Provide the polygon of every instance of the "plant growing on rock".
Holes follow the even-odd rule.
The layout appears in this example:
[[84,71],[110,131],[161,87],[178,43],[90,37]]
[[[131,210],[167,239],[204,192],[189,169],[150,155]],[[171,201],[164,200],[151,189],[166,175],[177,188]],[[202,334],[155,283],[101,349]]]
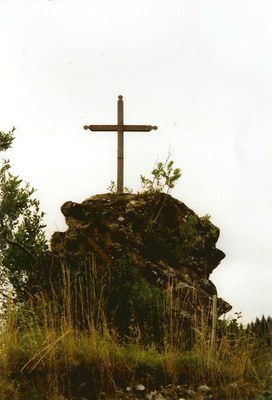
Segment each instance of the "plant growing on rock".
[[[166,193],[169,194],[176,184],[182,173],[180,168],[173,168],[174,161],[170,161],[168,156],[165,162],[157,162],[154,168],[151,173],[154,177],[150,179],[140,174],[140,179],[142,187],[143,193],[162,193],[166,188]],[[117,185],[115,181],[111,181],[107,189],[110,193],[114,194],[118,194]],[[124,193],[132,194],[132,189],[124,187]]]
[[153,178],[151,179],[147,178],[142,175],[140,177],[141,182],[142,186],[144,192],[148,192],[152,193],[157,192],[162,192],[166,189],[167,195],[174,188],[178,180],[181,176],[181,170],[178,168],[173,168],[174,161],[169,161],[169,156],[165,162],[157,162],[155,167],[152,171]]
[[132,337],[138,334],[144,341],[149,342],[152,338],[157,344],[163,337],[163,313],[166,299],[164,293],[157,288],[150,285],[146,279],[142,277],[139,270],[135,267],[130,259],[122,259],[119,263],[111,268],[111,279],[109,291],[108,306],[107,312],[110,320],[118,330],[122,337]]
[[[115,181],[111,181],[110,184],[107,189],[111,194],[116,194],[118,193],[117,184]],[[124,193],[128,193],[130,194],[132,193],[132,189],[130,189],[126,187],[124,187]]]

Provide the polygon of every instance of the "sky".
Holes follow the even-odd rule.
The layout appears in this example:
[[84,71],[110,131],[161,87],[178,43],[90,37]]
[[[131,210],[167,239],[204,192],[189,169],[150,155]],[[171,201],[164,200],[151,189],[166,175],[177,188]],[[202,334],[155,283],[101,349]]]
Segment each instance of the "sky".
[[267,0],[0,0],[0,129],[5,132],[16,126],[16,138],[12,149],[2,156],[10,159],[13,173],[37,189],[35,194],[46,214],[45,220],[48,239],[55,230],[66,230],[64,218],[60,211],[61,204],[69,200],[80,202],[93,195],[106,192],[112,180],[116,182],[116,160],[117,144],[116,133],[84,131],[82,126],[93,124],[115,124],[117,120],[117,99],[120,94],[124,99],[124,118],[126,124],[140,124],[157,125],[159,130],[147,133],[133,132],[125,133],[125,186],[136,191],[141,190],[140,175],[148,177],[156,162],[165,160],[170,152],[175,167],[182,168],[182,177],[171,194],[191,208],[200,216],[209,214],[213,223],[220,228],[221,235],[217,247],[226,252],[226,257],[210,277],[218,289],[218,294],[234,306],[226,318],[233,318],[240,311],[246,323],[258,317],[272,315],[272,201],[272,2]]

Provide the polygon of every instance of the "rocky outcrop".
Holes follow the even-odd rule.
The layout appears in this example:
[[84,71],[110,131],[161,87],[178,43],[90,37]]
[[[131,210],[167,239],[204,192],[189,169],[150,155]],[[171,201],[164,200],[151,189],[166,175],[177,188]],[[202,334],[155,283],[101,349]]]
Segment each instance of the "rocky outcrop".
[[[212,297],[216,292],[216,288],[209,278],[211,273],[225,256],[223,252],[215,247],[219,236],[219,229],[212,224],[207,217],[200,218],[189,208],[183,203],[166,194],[161,193],[123,194],[104,194],[91,197],[79,204],[71,201],[66,202],[61,209],[69,228],[64,232],[55,232],[52,237],[51,244],[51,249],[54,254],[62,258],[78,260],[90,255],[95,257],[97,265],[116,265],[123,257],[128,257],[141,272],[142,276],[152,285],[159,287],[163,290],[171,283],[173,288],[175,301],[173,307],[186,317],[192,316],[196,309],[209,310]],[[231,310],[231,305],[219,298],[218,305],[219,315]]]

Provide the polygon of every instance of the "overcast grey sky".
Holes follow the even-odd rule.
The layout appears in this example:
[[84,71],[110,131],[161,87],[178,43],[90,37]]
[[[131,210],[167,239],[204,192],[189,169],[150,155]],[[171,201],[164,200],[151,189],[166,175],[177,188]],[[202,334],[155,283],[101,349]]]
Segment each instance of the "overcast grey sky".
[[140,187],[140,173],[148,176],[157,160],[165,160],[170,149],[176,166],[182,168],[183,176],[172,194],[200,215],[210,214],[212,222],[220,228],[221,236],[217,246],[226,253],[226,258],[211,276],[221,296],[234,306],[230,315],[241,311],[245,322],[258,316],[272,314],[272,245],[272,167],[272,2],[268,0],[70,0],[1,0],[0,9],[0,114],[1,130],[7,131],[16,125],[16,140],[12,150],[8,153],[14,172],[37,189],[36,196],[46,214],[47,231],[49,238],[55,230],[65,230],[65,223],[59,207],[67,200],[81,201],[92,195],[105,192],[111,180],[116,180],[116,133],[93,133],[83,130],[83,125],[116,123],[116,103],[119,94],[123,95],[125,104],[125,123],[158,125],[159,130],[148,133],[126,133],[125,138],[125,185],[137,191]]

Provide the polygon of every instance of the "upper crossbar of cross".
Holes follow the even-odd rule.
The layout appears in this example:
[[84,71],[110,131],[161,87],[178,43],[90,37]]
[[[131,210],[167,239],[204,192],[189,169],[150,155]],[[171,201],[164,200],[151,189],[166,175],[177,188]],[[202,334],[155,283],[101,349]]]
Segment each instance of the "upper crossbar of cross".
[[124,125],[124,109],[123,96],[118,96],[117,109],[117,125],[85,125],[84,128],[86,130],[88,129],[92,131],[118,131],[118,141],[117,146],[118,144],[117,155],[117,192],[123,192],[124,186],[124,137],[123,135],[125,131],[130,132],[149,132],[152,130],[157,130],[157,126],[147,125]]

